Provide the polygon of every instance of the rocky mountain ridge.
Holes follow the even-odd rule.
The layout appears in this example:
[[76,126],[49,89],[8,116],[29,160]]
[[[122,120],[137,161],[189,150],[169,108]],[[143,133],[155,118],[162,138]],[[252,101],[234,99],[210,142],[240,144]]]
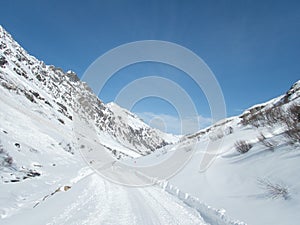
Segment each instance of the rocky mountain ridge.
[[[0,83],[4,91],[14,92],[16,96],[23,97],[32,103],[33,108],[37,106],[48,111],[39,110],[39,113],[43,113],[48,119],[56,119],[62,126],[66,123],[72,123],[75,112],[81,119],[93,124],[97,132],[103,132],[109,135],[121,145],[133,151],[135,155],[145,155],[150,153],[156,149],[176,141],[177,138],[150,127],[131,114],[125,113],[128,111],[118,107],[110,107],[102,102],[92,91],[86,83],[80,81],[76,73],[71,71],[65,72],[61,69],[51,65],[47,65],[43,62],[28,54],[11,36],[4,28],[0,27]],[[113,153],[119,158],[127,155],[120,152],[117,154],[115,150]],[[132,122],[127,124],[128,118]],[[108,146],[108,150],[114,150]],[[115,113],[114,109],[118,110]]]

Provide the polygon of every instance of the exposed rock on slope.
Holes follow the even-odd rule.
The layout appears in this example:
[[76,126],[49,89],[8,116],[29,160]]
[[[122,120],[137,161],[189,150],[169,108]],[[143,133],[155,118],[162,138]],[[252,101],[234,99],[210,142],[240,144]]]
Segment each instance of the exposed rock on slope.
[[[80,81],[76,74],[71,71],[65,73],[62,69],[52,66],[45,65],[45,63],[28,54],[1,26],[0,28],[0,83],[2,87],[2,91],[8,91],[33,103],[32,108],[36,106],[43,109],[36,112],[42,114],[50,120],[55,120],[62,125],[73,122],[74,113],[82,119],[93,124],[97,132],[103,132],[115,140],[121,145],[139,155],[146,155],[158,148],[173,142],[178,138],[171,135],[167,135],[155,129],[153,129],[141,121],[134,115],[115,105],[105,105],[91,90],[86,83]],[[118,158],[125,155],[120,152]],[[111,147],[107,146],[111,151],[115,150]]]

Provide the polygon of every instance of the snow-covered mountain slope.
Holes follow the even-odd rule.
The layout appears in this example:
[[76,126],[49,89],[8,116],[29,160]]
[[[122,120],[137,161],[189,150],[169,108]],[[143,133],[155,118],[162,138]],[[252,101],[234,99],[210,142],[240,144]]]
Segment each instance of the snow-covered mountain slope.
[[[300,182],[299,178],[300,162],[300,83],[299,80],[284,95],[264,103],[252,107],[239,116],[226,119],[196,133],[182,138],[180,143],[170,146],[170,152],[163,149],[152,154],[136,160],[138,165],[142,165],[168,157],[176,150],[184,152],[185,148],[195,149],[193,157],[189,163],[165,185],[166,190],[176,194],[181,198],[187,194],[191,195],[210,205],[220,208],[224,208],[227,214],[253,225],[279,224],[290,225],[297,224],[300,219]],[[215,158],[211,166],[205,171],[201,171],[201,162],[206,156],[212,154]],[[212,148],[219,145],[219,150]]]
[[[77,140],[79,136],[92,145],[100,145],[104,143],[106,147],[134,157],[146,154],[158,147],[165,145],[167,141],[173,142],[177,138],[152,129],[129,112],[113,104],[105,105],[91,93],[86,84],[80,82],[73,72],[64,73],[59,69],[52,66],[47,66],[28,54],[1,28],[0,37],[1,37],[0,100],[0,224],[29,224],[33,225],[48,224],[131,224],[207,224],[197,210],[190,207],[182,201],[157,187],[151,187],[143,189],[128,188],[112,184],[98,176],[84,161],[77,149],[83,146],[77,146]],[[84,136],[74,129],[75,115],[79,116],[89,124],[97,127],[95,135],[100,138],[94,139],[89,136]],[[77,103],[76,98],[82,101]],[[85,104],[88,100],[91,104]]]
[[196,209],[188,206],[180,200],[157,187],[139,188],[129,188],[110,183],[99,176],[85,164],[79,154],[72,154],[74,148],[71,122],[65,124],[55,123],[27,109],[31,103],[25,101],[23,106],[16,106],[19,100],[7,98],[15,93],[4,93],[5,96],[1,95],[1,128],[0,132],[1,150],[0,159],[10,157],[12,161],[7,160],[3,165],[1,160],[0,174],[3,182],[0,182],[0,224],[13,225],[25,224],[36,225],[47,224],[60,225],[64,224],[69,225],[81,224],[92,225],[104,224],[103,225],[115,224],[130,225],[135,224],[139,225],[144,224],[207,224]]
[[[194,134],[182,137],[178,143],[168,146],[166,142],[171,143],[176,141],[178,137],[164,134],[146,125],[134,115],[112,103],[105,105],[94,95],[85,83],[80,82],[75,73],[69,71],[65,73],[60,69],[53,66],[48,66],[29,55],[15,42],[7,32],[0,28],[0,176],[0,224],[105,224],[212,224],[217,225],[246,224],[230,218],[237,218],[250,224],[258,225],[279,224],[297,224],[300,219],[300,185],[298,172],[300,168],[299,125],[299,111],[300,82],[296,83],[287,93],[266,103],[254,106],[239,116],[226,119]],[[162,187],[128,188],[112,184],[98,176],[86,165],[77,149],[87,146],[76,146],[79,137],[92,146],[103,145],[115,155],[129,161],[134,161],[135,165],[154,164],[170,155],[176,150],[189,154],[186,149],[195,149],[194,155],[184,168],[169,181],[160,183]],[[95,129],[94,136],[85,136],[74,128],[74,121],[78,117]],[[200,172],[202,159],[208,155],[213,156],[215,160],[208,170]],[[213,142],[217,145],[207,145]],[[218,149],[211,148],[219,145]]]
[[[135,224],[139,225],[148,224],[179,224],[183,225],[190,224],[211,224],[210,221],[222,221],[223,215],[219,209],[216,214],[209,214],[202,218],[202,212],[190,204],[195,200],[189,197],[186,201],[178,199],[175,195],[167,193],[158,187],[136,188],[130,188],[110,183],[99,176],[87,165],[76,151],[76,135],[73,134],[71,121],[64,124],[58,122],[54,123],[42,114],[36,114],[34,110],[27,110],[33,104],[29,101],[24,101],[22,105],[18,105],[18,100],[13,93],[4,92],[1,96],[1,109],[0,113],[1,123],[0,135],[1,147],[0,160],[11,157],[12,161],[1,161],[0,174],[1,178],[0,187],[0,224],[12,225],[25,224],[35,225],[46,224],[60,225],[64,224],[69,225],[81,224],[92,225],[102,224],[106,225],[113,224],[130,225]],[[212,223],[214,224],[238,224],[240,223]],[[86,138],[93,144],[95,140]],[[208,213],[211,207],[206,206]]]
[[[168,142],[174,142],[178,138],[153,129],[146,125],[133,114],[113,104],[105,105],[95,96],[91,92],[86,84],[80,82],[75,74],[70,71],[64,74],[61,70],[52,66],[48,66],[29,55],[1,28],[0,33],[1,42],[0,47],[0,107],[0,224],[25,224],[37,225],[44,224],[138,224],[207,224],[197,210],[190,207],[182,201],[156,187],[151,187],[143,189],[133,189],[111,184],[95,174],[87,165],[82,158],[77,149],[83,146],[77,146],[77,137],[83,138],[92,145],[104,145],[119,157],[127,155],[137,157],[164,145]],[[94,127],[97,138],[82,135],[74,129],[74,121],[78,116]]]
[[[37,114],[41,114],[50,120],[54,123],[60,122],[63,125],[73,122],[74,114],[84,120],[92,124],[95,128],[95,132],[104,133],[112,139],[117,141],[118,145],[122,147],[118,151],[111,146],[106,146],[108,150],[113,151],[117,158],[124,156],[138,156],[148,154],[158,148],[168,144],[176,142],[177,136],[166,135],[159,131],[148,126],[132,114],[128,114],[126,110],[116,106],[114,107],[103,104],[92,92],[86,83],[80,81],[75,73],[71,71],[65,73],[59,68],[46,65],[41,61],[30,55],[16,42],[12,38],[1,26],[0,28],[0,88],[1,93],[10,93],[10,97],[19,100],[14,104],[22,105],[24,101],[29,101],[31,104],[28,110],[33,110]],[[126,150],[126,153],[120,151],[125,148],[130,149],[132,154]]]

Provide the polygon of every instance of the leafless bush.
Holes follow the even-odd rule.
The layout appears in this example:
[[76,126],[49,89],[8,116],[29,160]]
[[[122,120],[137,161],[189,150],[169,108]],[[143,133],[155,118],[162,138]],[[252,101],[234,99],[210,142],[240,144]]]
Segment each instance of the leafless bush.
[[210,135],[209,138],[211,141],[217,141],[217,140],[222,138],[224,137],[224,133],[222,129],[217,129],[219,130],[215,130],[213,133],[213,134]]
[[241,141],[237,141],[235,144],[235,147],[238,152],[243,154],[244,153],[248,152],[253,146],[249,143],[243,140],[239,140]]
[[261,143],[262,142],[267,139],[266,138],[263,134],[264,133],[260,133],[259,137],[258,135],[258,139]]
[[275,142],[272,142],[268,140],[267,139],[263,134],[264,133],[260,133],[260,135],[258,137],[259,142],[260,142],[266,147],[271,150],[273,150],[276,144]]
[[294,121],[300,122],[300,105],[293,104],[289,107],[288,112],[288,113]]
[[296,129],[289,129],[285,132],[286,138],[287,136],[290,140],[292,144],[294,144],[300,142],[300,129],[298,128],[294,128]]
[[246,126],[247,125],[251,125],[257,127],[259,127],[259,123],[257,115],[257,113],[249,112],[249,113],[244,115],[242,118],[241,123]]
[[240,123],[245,126],[249,124],[249,122],[248,115],[246,114],[244,115],[243,115],[239,118],[241,118],[241,122]]
[[[255,120],[254,122],[253,120],[253,116],[250,118],[248,118],[250,124],[251,124],[256,127],[257,127],[259,123],[266,126],[272,127],[276,124],[280,124],[286,128],[285,135],[289,140],[292,144],[299,142],[300,142],[300,106],[296,104],[292,104],[292,105],[287,108],[289,109],[284,110],[279,106],[273,107],[267,110],[259,115],[254,116]],[[272,143],[265,141],[265,138],[261,137],[260,136],[260,141],[267,147],[271,147]],[[256,122],[259,121],[261,122]]]
[[226,134],[232,134],[234,131],[233,127],[229,126],[227,129]]
[[244,115],[243,115],[241,123],[244,125],[251,125],[257,128],[264,125],[265,121],[265,116],[263,111],[259,111],[259,109],[255,110],[249,110],[251,111]]
[[224,135],[223,131],[221,131],[217,133],[217,138],[220,139],[224,137]]
[[258,178],[257,181],[260,187],[265,190],[268,198],[275,199],[282,198],[285,200],[289,199],[290,198],[288,188],[281,184],[277,183],[273,183],[267,179]]
[[265,121],[266,125],[271,126],[284,120],[285,116],[283,110],[278,105],[277,107],[273,107],[269,109],[264,112]]
[[292,143],[295,143],[300,142],[300,106],[295,104],[294,104],[289,107],[283,120],[283,122],[287,128],[285,135]]
[[269,126],[271,127],[275,125],[273,124],[280,123],[284,123],[287,121],[298,121],[299,123],[300,117],[300,106],[294,104],[286,111],[284,111],[281,106],[275,106],[271,108],[267,109],[263,111],[255,110],[250,111],[246,114],[241,117],[242,119],[241,123],[244,125],[251,125],[255,127],[264,126]]
[[4,160],[5,163],[9,166],[11,166],[13,162],[13,158],[11,156],[7,156]]
[[11,166],[13,163],[13,158],[5,151],[3,146],[0,143],[0,166]]
[[4,149],[2,145],[0,143],[0,154],[4,153]]
[[257,128],[260,127],[261,123],[260,114],[257,113],[257,114],[252,115],[251,119],[249,121],[251,125]]

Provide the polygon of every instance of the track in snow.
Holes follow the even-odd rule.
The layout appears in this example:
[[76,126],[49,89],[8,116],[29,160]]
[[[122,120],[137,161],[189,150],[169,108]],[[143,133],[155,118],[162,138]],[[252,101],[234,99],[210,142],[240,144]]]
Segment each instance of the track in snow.
[[[136,188],[129,188],[113,184],[105,181],[95,175],[91,175],[85,182],[81,181],[75,185],[80,187],[74,187],[74,191],[80,194],[74,198],[73,203],[65,207],[59,215],[54,216],[48,224],[74,224],[91,225],[95,224],[108,225],[135,225],[170,224],[174,225],[178,224],[189,225],[206,224],[203,219],[197,211],[187,206],[175,197],[167,193],[158,187]],[[88,184],[81,192],[80,189],[86,185],[83,184]],[[65,194],[71,195],[72,191]]]

